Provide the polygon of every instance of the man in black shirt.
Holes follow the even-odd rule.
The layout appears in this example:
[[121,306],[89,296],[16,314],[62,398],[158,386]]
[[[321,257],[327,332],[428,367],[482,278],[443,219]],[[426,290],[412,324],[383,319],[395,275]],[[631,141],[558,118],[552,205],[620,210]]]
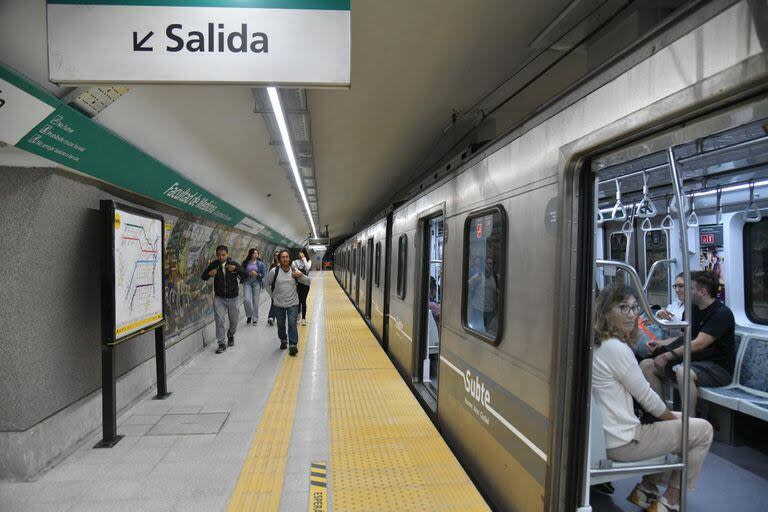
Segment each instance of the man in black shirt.
[[[715,273],[707,271],[692,272],[691,301],[693,305],[692,321],[690,407],[690,415],[695,413],[698,386],[709,387],[719,387],[728,385],[732,380],[735,361],[735,350],[734,346],[735,324],[734,316],[728,307],[716,298],[720,281]],[[661,396],[661,381],[668,366],[672,362],[679,390],[683,389],[684,372],[682,367],[683,337],[660,342],[660,348],[654,352],[655,357],[642,361],[641,366],[644,374],[654,390]]]
[[[239,319],[239,303],[238,298],[240,281],[248,279],[248,273],[235,261],[228,257],[228,246],[221,245],[216,248],[217,259],[211,262],[204,271],[201,276],[204,281],[214,277],[214,307],[216,331],[216,335],[218,342],[217,355],[223,352],[230,346],[234,346],[234,337]],[[228,315],[229,319],[229,328],[226,332],[227,338],[225,344],[225,319]]]

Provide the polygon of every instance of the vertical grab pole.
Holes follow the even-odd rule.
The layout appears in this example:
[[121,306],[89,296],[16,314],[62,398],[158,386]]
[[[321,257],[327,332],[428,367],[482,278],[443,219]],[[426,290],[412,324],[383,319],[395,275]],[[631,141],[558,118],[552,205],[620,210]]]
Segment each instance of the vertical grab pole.
[[682,191],[682,182],[677,169],[673,150],[670,146],[667,150],[675,196],[678,204],[678,214],[680,222],[680,243],[683,254],[682,262],[685,291],[685,310],[688,321],[685,330],[684,338],[683,369],[685,377],[683,381],[682,400],[682,435],[681,460],[683,467],[680,471],[680,511],[685,512],[687,504],[687,489],[689,437],[689,412],[691,341],[692,310],[691,295],[690,263],[688,253],[687,232],[688,228],[684,218],[684,197]]

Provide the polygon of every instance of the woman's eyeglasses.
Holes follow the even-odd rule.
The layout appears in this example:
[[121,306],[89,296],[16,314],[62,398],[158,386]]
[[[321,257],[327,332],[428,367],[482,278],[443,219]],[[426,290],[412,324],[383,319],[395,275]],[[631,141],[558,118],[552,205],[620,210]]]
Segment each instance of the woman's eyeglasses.
[[639,315],[641,311],[641,307],[639,305],[635,305],[631,306],[626,304],[619,304],[618,306],[621,313],[628,316],[631,313],[635,315]]
[[684,284],[673,284],[673,288],[676,289],[682,289],[684,288]]

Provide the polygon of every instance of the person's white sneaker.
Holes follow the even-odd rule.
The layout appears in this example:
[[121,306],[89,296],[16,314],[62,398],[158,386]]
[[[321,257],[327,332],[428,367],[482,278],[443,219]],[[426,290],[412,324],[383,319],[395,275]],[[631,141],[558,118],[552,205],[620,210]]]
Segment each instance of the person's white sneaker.
[[306,326],[307,324],[306,319],[302,319],[301,325]]

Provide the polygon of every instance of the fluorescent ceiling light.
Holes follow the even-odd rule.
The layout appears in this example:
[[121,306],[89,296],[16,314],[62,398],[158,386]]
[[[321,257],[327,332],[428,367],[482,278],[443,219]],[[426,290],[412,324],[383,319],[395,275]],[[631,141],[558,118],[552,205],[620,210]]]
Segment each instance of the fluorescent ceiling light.
[[310,208],[295,158],[289,135],[287,126],[277,89],[273,87],[268,87],[267,90],[281,135],[283,144],[285,149],[296,184],[298,188],[306,211],[309,219],[314,237],[318,237],[311,209]]
[[327,246],[323,245],[308,245],[308,249],[310,250],[317,251],[323,251],[327,250]]

